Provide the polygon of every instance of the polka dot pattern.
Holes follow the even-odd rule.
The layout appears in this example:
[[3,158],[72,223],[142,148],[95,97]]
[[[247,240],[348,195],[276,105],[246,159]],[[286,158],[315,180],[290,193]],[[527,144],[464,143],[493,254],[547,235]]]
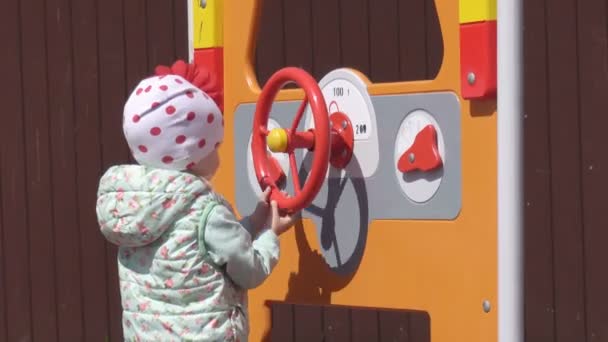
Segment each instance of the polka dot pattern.
[[158,127],[154,127],[150,130],[150,134],[154,136],[157,136],[161,134],[162,130]]
[[178,170],[191,169],[222,143],[224,132],[224,124],[222,115],[218,107],[212,99],[203,92],[181,77],[173,74],[166,77],[154,77],[142,80],[137,86],[125,105],[124,112],[123,129],[134,158],[141,164],[160,168]]

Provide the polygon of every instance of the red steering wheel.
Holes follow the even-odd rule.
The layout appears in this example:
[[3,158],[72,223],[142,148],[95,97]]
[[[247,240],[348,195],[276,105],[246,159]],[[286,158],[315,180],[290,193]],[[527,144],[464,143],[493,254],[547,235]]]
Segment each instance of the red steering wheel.
[[[322,186],[328,168],[330,153],[330,131],[327,107],[322,92],[314,78],[302,69],[293,67],[286,67],[273,74],[263,88],[257,103],[254,119],[251,146],[254,166],[258,182],[262,188],[271,187],[271,200],[276,200],[279,208],[291,212],[298,211],[310,205]],[[300,106],[290,129],[280,129],[287,138],[281,151],[289,155],[290,168],[295,194],[291,196],[282,193],[277,184],[277,164],[267,151],[267,138],[270,133],[267,128],[269,116],[272,104],[277,94],[285,84],[293,81],[304,90],[305,96]],[[306,181],[302,187],[300,184],[294,151],[298,148],[306,148],[314,152],[311,169]],[[314,120],[314,129],[304,132],[297,132],[297,128],[303,115],[307,102],[310,106]]]

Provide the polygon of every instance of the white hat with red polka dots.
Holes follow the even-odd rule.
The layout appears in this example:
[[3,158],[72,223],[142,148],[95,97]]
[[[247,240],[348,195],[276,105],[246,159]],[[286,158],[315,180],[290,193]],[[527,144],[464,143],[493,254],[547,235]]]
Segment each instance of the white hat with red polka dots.
[[222,142],[224,133],[223,124],[223,118],[219,108],[212,98],[182,77],[177,75],[164,75],[150,77],[140,82],[126,102],[123,115],[123,130],[128,144],[136,161],[142,165],[175,170],[184,170],[190,168],[211,153]]

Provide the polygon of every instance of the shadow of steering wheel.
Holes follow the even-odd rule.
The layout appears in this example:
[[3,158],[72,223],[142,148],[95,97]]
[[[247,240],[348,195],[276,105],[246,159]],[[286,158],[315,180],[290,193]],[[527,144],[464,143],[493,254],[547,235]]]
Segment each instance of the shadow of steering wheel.
[[[352,280],[361,261],[364,253],[369,223],[369,208],[366,187],[363,178],[351,178],[347,176],[340,178],[338,172],[335,168],[330,168],[330,176],[327,181],[327,200],[324,207],[312,204],[304,210],[321,219],[320,234],[320,246],[326,251],[332,247],[335,252],[337,265],[330,267],[321,254],[310,246],[306,237],[303,225],[301,221],[295,225],[295,236],[299,254],[299,263],[298,272],[291,274],[288,283],[288,293],[284,301],[294,303],[319,304],[329,304],[331,300],[331,293],[342,289]],[[351,255],[347,257],[340,255],[339,240],[336,231],[336,212],[340,199],[349,180],[351,181],[355,190],[357,203],[359,211],[359,232],[354,250]],[[301,167],[298,175],[302,184],[308,175],[305,167]],[[361,171],[358,162],[354,157],[351,162],[355,169]],[[301,165],[306,165],[313,154],[308,153]]]
[[[338,177],[338,170],[330,167],[330,176],[327,182],[327,200],[324,207],[311,204],[304,210],[321,219],[320,234],[320,245],[325,251],[333,246],[336,253],[337,266],[333,267],[329,266],[322,254],[312,249],[308,242],[302,221],[298,221],[294,227],[296,243],[299,254],[298,269],[297,273],[291,273],[288,280],[288,291],[283,302],[287,304],[324,305],[330,304],[332,293],[340,290],[347,286],[355,275],[364,254],[369,224],[369,207],[365,181],[361,178]],[[359,233],[353,253],[345,259],[339,252],[338,237],[336,233],[336,212],[339,201],[349,180],[352,182],[355,191],[359,213]],[[305,167],[301,167],[298,175],[302,185],[308,174]],[[356,171],[361,174],[358,161],[353,158],[351,163]],[[270,342],[271,328],[262,339],[263,342]],[[309,152],[301,165],[305,165],[312,156]],[[267,302],[268,309],[272,306],[272,302]]]

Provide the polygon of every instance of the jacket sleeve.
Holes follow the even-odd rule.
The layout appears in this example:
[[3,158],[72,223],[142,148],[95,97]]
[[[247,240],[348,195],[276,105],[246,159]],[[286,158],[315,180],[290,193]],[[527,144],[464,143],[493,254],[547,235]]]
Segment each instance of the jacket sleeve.
[[269,229],[262,232],[254,240],[247,227],[243,226],[249,220],[244,220],[242,225],[225,205],[217,205],[211,212],[208,218],[204,238],[207,251],[214,262],[220,266],[225,266],[226,272],[233,281],[242,288],[249,289],[259,286],[270,274],[278,262],[280,248],[278,238],[274,232]]

